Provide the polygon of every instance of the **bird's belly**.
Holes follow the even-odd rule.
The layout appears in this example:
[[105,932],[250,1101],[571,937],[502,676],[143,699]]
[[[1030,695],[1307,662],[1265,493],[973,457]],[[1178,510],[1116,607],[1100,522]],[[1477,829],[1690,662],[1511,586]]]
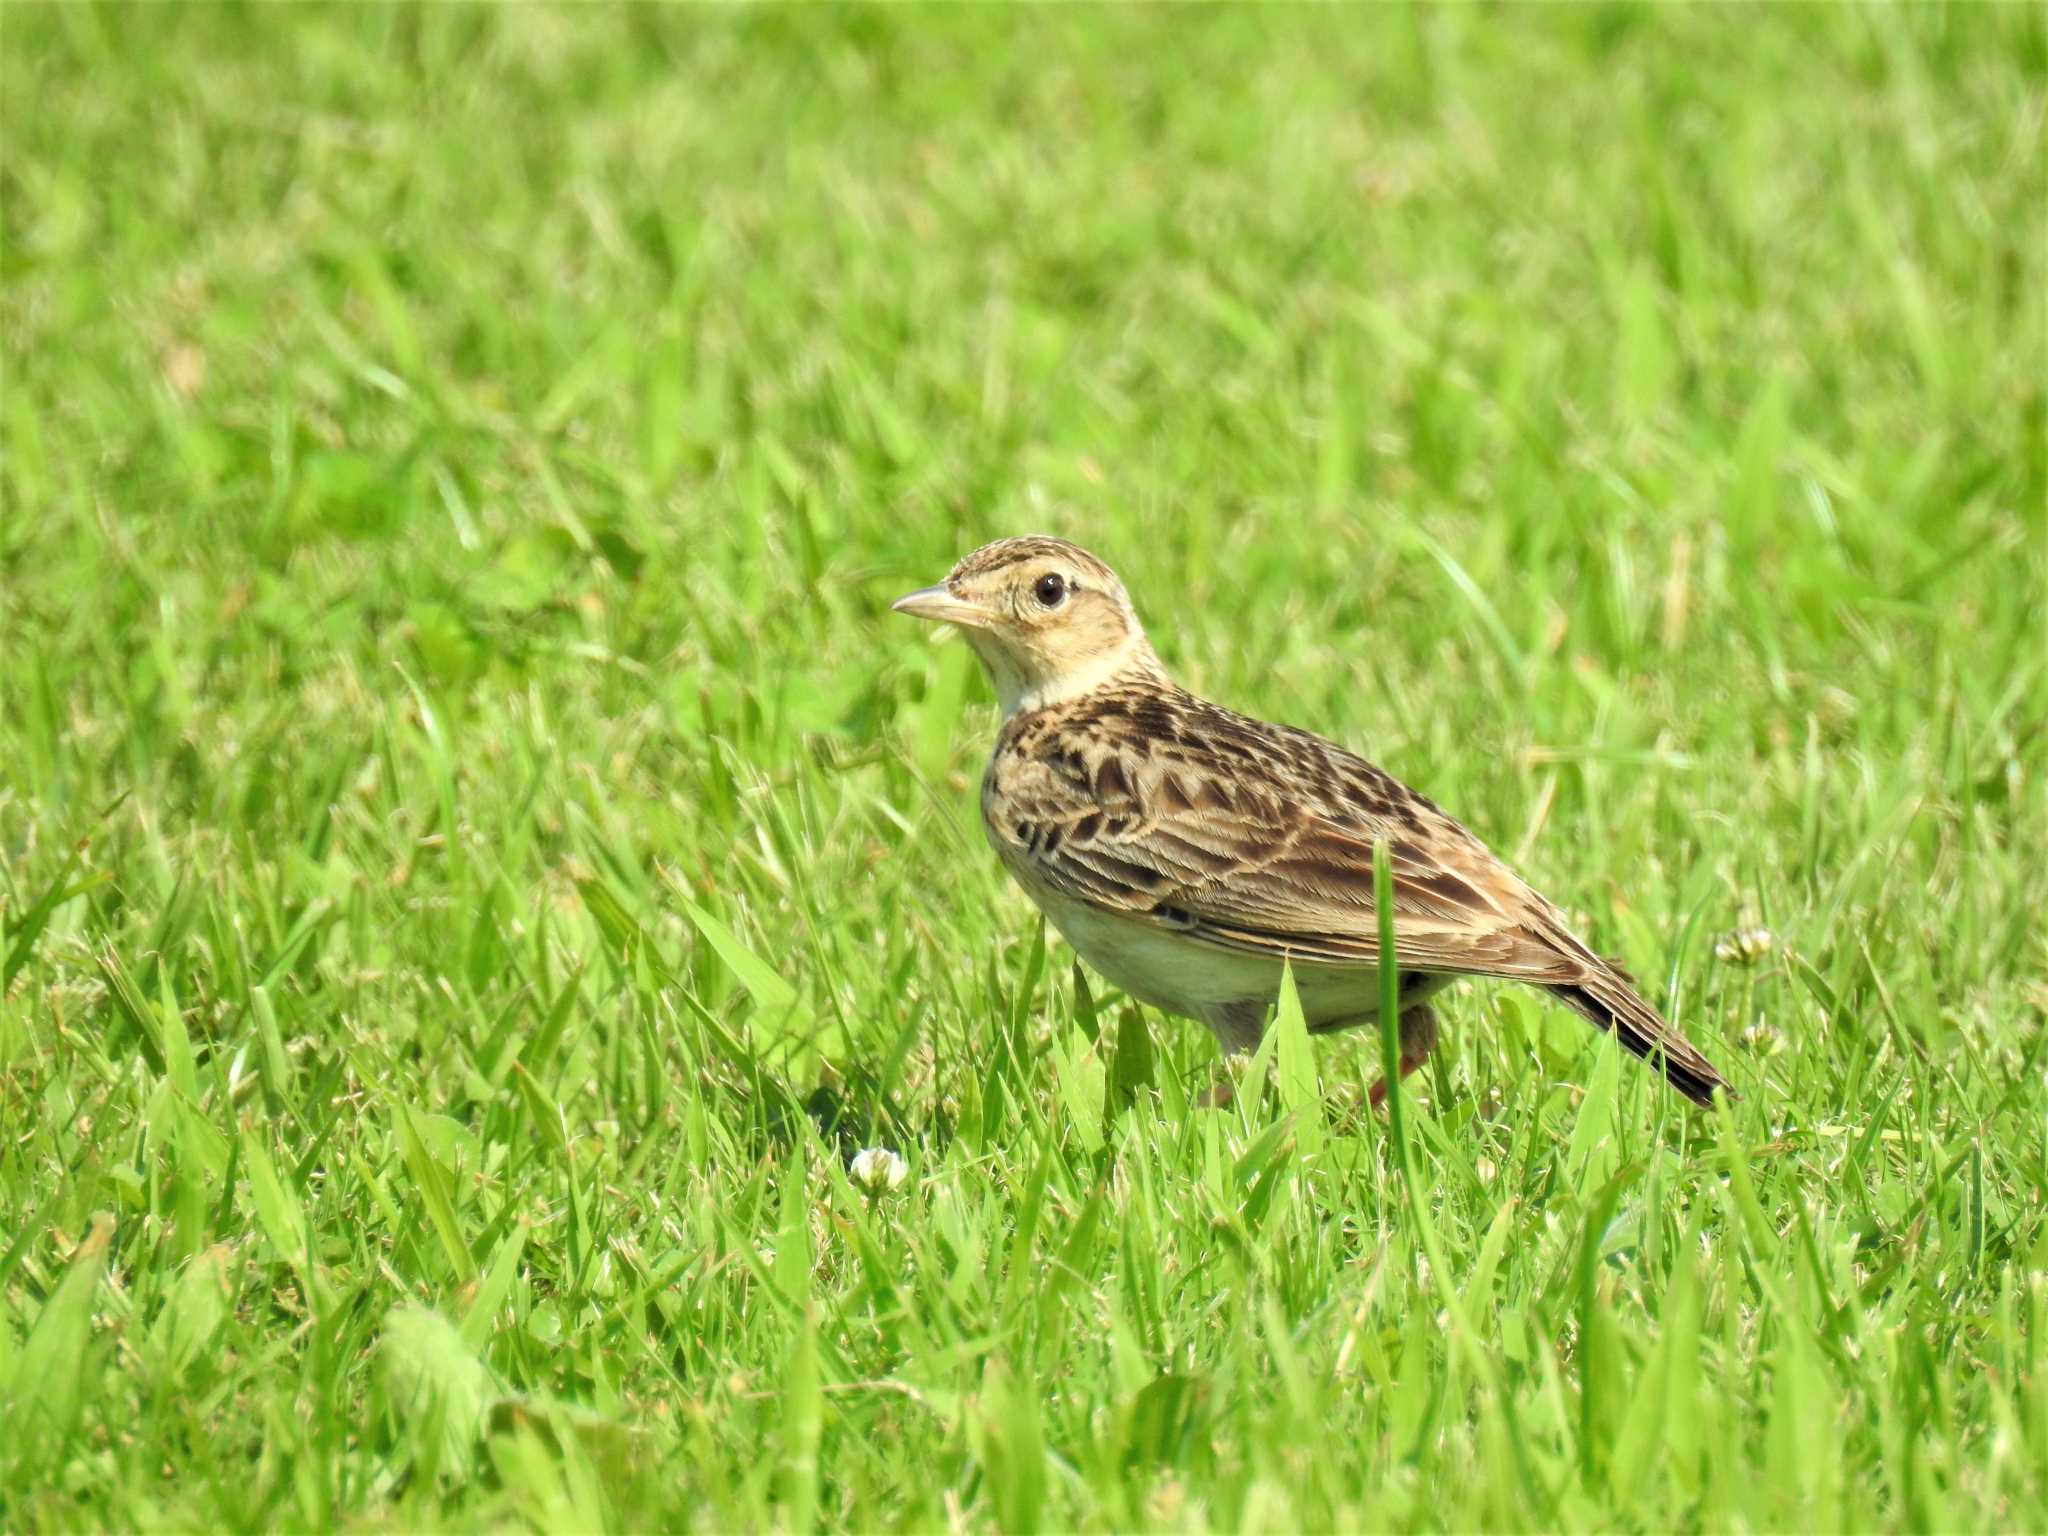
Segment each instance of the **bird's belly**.
[[[1054,896],[1038,896],[1038,903],[1052,924],[1096,971],[1138,1000],[1165,1011],[1210,1020],[1220,1011],[1249,1002],[1269,1001],[1278,995],[1282,969],[1279,960],[1221,949],[1148,924]],[[1377,971],[1372,968],[1296,967],[1296,986],[1309,1027],[1377,1014]]]

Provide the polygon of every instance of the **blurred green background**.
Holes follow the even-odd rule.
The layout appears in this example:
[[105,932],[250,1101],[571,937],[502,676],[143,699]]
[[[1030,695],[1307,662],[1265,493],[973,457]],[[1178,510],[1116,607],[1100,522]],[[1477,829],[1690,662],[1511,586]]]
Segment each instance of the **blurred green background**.
[[[0,20],[0,496],[0,1407],[0,1509],[11,1527],[433,1525],[2009,1528],[2037,1523],[2048,1492],[2044,967],[2044,106],[2048,34],[2037,6],[1146,9],[8,5]],[[1459,990],[1418,1121],[1434,1272],[1379,1122],[1355,1113],[1371,1041],[1318,1046],[1320,1086],[1218,1113],[1188,1107],[1217,1065],[1201,1030],[1109,1009],[995,868],[972,810],[993,712],[968,655],[885,610],[984,538],[1039,529],[1076,538],[1116,565],[1181,679],[1238,707],[1336,735],[1442,801],[1631,963],[1743,1091],[1727,1121],[1681,1112],[1577,1023],[1503,988]],[[838,1170],[867,1141],[911,1158],[906,1190],[869,1202]]]

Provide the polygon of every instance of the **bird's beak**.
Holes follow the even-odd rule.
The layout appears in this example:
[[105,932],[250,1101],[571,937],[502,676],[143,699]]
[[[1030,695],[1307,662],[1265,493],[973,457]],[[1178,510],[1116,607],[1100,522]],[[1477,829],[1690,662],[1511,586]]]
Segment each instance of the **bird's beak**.
[[990,614],[981,606],[956,598],[944,585],[940,584],[913,591],[892,603],[892,610],[923,619],[971,628],[983,627],[989,622]]

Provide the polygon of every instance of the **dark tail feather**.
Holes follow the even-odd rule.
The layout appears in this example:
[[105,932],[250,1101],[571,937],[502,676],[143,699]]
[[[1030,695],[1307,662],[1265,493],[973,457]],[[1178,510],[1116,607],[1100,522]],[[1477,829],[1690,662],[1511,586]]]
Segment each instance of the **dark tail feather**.
[[1624,1047],[1660,1068],[1675,1089],[1698,1105],[1709,1106],[1716,1088],[1733,1098],[1732,1090],[1716,1069],[1683,1035],[1660,1016],[1620,975],[1609,971],[1576,983],[1551,986],[1551,992],[1598,1027],[1613,1032]]

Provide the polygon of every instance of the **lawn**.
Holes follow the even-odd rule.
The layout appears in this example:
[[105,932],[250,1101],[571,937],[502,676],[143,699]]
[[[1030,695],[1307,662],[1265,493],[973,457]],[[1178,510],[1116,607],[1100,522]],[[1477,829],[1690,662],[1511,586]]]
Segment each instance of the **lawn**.
[[[2048,26],[2039,7],[941,10],[7,5],[0,17],[0,1421],[4,1528],[2011,1530],[2048,1527],[2048,447]],[[1466,983],[1396,1127],[1363,1106],[1379,1042],[1282,1033],[1229,1109],[1195,1103],[1223,1068],[1200,1027],[1126,1005],[1046,931],[984,846],[974,806],[995,711],[969,652],[886,609],[992,535],[1069,535],[1122,571],[1165,659],[1192,687],[1359,748],[1459,815],[1625,962],[1740,1089],[1704,1113],[1533,991]],[[867,1192],[845,1170],[862,1146],[901,1153],[903,1186]]]

